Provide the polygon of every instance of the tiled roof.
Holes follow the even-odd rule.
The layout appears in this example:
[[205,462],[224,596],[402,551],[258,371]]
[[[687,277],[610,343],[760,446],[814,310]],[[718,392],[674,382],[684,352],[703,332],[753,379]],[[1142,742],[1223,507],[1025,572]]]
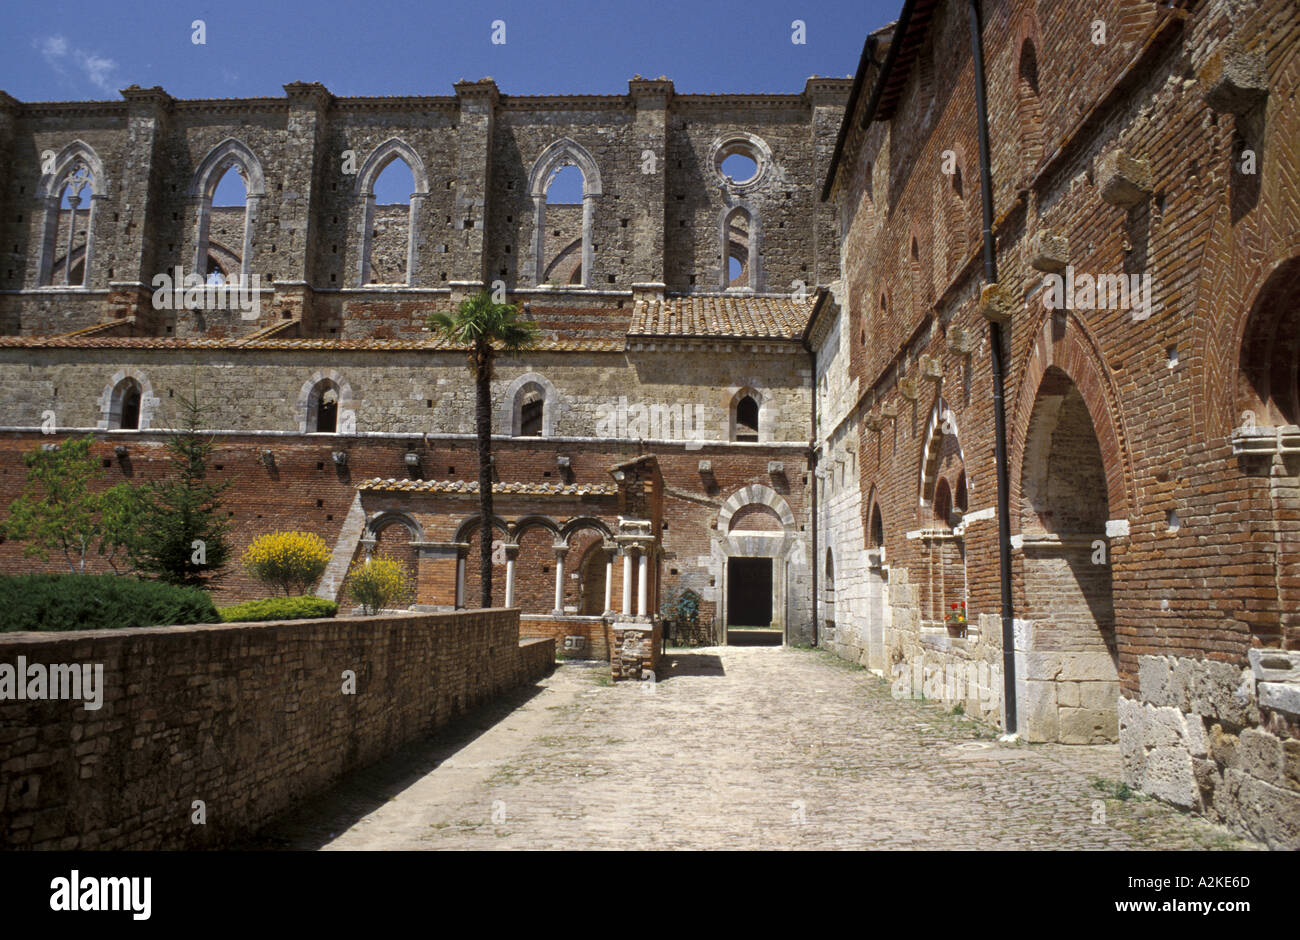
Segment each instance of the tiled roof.
[[731,337],[744,338],[795,339],[801,335],[812,308],[812,301],[798,301],[786,296],[766,296],[739,295],[735,296],[704,296],[668,297],[663,300],[641,301],[635,304],[629,336]]
[[[494,483],[493,493],[499,495],[558,496],[617,496],[617,485],[612,483],[587,483],[575,484],[528,482]],[[373,478],[359,483],[356,489],[366,491],[425,493],[447,495],[477,495],[479,490],[478,481],[422,480],[408,480]]]
[[[66,335],[52,337],[0,336],[0,348],[42,348],[221,349],[282,350],[457,350],[463,348],[433,337],[406,340],[298,338],[250,340],[246,337],[201,338],[149,337],[113,337]],[[623,351],[624,341],[611,339],[543,339],[530,348],[536,351]]]

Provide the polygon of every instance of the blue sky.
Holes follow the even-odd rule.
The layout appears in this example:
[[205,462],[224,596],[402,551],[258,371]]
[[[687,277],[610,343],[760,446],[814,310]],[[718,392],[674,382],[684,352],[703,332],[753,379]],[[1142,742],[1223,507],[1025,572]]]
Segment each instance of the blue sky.
[[[338,95],[451,94],[453,81],[492,76],[507,94],[624,93],[633,74],[672,78],[679,93],[798,92],[811,74],[844,76],[854,72],[865,34],[895,18],[902,0],[747,0],[740,2],[662,0],[531,2],[378,3],[338,0],[293,4],[231,0],[218,4],[180,0],[132,0],[128,3],[73,1],[54,5],[25,0],[5,11],[6,30],[0,37],[0,88],[24,101],[118,99],[118,88],[157,85],[182,98],[279,96],[286,81],[320,81]],[[206,44],[193,44],[191,23],[198,18],[206,23]],[[491,43],[493,20],[505,21],[505,45]],[[792,21],[804,21],[806,43],[792,43]]]

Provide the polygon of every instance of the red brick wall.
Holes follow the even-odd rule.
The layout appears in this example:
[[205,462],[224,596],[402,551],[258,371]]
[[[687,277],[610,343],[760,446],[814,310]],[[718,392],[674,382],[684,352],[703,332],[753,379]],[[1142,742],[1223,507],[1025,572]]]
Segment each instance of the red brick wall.
[[[1152,653],[1242,661],[1250,645],[1300,644],[1296,603],[1296,499],[1232,457],[1229,438],[1240,417],[1237,388],[1241,336],[1267,278],[1300,252],[1300,186],[1296,186],[1300,15],[1293,3],[1271,0],[1229,22],[1226,4],[1197,4],[1188,18],[1120,0],[1090,4],[1085,18],[1068,3],[1048,8],[1020,0],[984,6],[999,280],[1018,301],[1009,330],[1007,392],[1014,532],[1019,531],[1025,445],[1038,389],[1049,365],[1063,370],[1078,388],[1096,432],[1105,478],[1085,477],[1080,463],[1068,484],[1079,497],[1103,489],[1110,519],[1128,519],[1132,534],[1109,543],[1121,675],[1130,694],[1136,689],[1137,656]],[[940,359],[945,374],[941,392],[958,426],[973,512],[995,505],[992,388],[986,323],[978,313],[980,198],[970,47],[964,4],[942,3],[931,31],[937,69],[932,116],[912,78],[888,127],[878,123],[841,177],[842,198],[856,208],[844,268],[853,336],[851,368],[872,407],[897,405],[898,419],[862,436],[861,487],[880,501],[890,564],[911,569],[913,584],[925,580],[921,542],[903,536],[923,523],[918,487],[923,426],[937,395],[930,384],[915,405],[898,393],[898,367],[914,375],[921,352]],[[1254,38],[1267,57],[1270,85],[1258,180],[1241,181],[1233,171],[1234,139],[1249,122],[1210,110],[1195,72],[1228,33]],[[1052,319],[1034,292],[1044,275],[1027,265],[1031,238],[1042,228],[1069,236],[1071,265],[1083,272],[1152,274],[1154,313],[1141,321],[1120,310],[1080,310]],[[1151,161],[1154,183],[1151,197],[1131,211],[1102,201],[1095,174],[1097,157],[1118,146]],[[965,538],[971,616],[998,610],[996,521],[972,523]],[[1026,595],[1023,552],[1014,558],[1017,615],[1034,616],[1034,599]],[[1036,42],[1037,101],[1020,73],[1021,42]],[[978,347],[969,357],[948,350],[954,328],[975,332]],[[946,151],[954,151],[963,176],[961,198],[941,166]],[[1106,23],[1108,42],[1094,46],[1089,27],[1093,19]],[[1140,55],[1146,55],[1117,89],[1113,84]],[[874,184],[868,197],[863,174],[874,163]],[[912,234],[919,240],[916,267],[909,260]],[[1245,183],[1258,186],[1253,203],[1243,195]],[[1182,520],[1176,532],[1166,524],[1171,510]],[[1168,349],[1178,350],[1178,367],[1169,368]]]
[[[253,538],[265,532],[296,529],[316,532],[333,548],[361,481],[375,477],[408,479],[403,456],[412,449],[422,454],[422,469],[428,478],[473,480],[477,473],[474,449],[466,442],[431,439],[427,447],[423,441],[356,437],[261,436],[234,433],[220,440],[209,467],[212,479],[231,483],[223,497],[236,557],[212,586],[219,605],[264,596],[271,592],[242,573],[237,559]],[[791,457],[789,449],[712,447],[690,452],[682,448],[657,454],[668,491],[663,501],[663,594],[682,582],[699,590],[712,576],[695,563],[699,556],[708,556],[717,513],[726,497],[748,483],[763,483],[783,493],[797,519],[804,519],[804,459]],[[559,482],[556,455],[571,456],[573,482],[610,483],[609,467],[628,457],[619,448],[560,442],[495,443],[501,481]],[[104,487],[123,480],[138,483],[170,473],[161,433],[108,432],[97,435],[94,452],[110,465],[102,469]],[[421,524],[426,541],[452,542],[463,523],[478,513],[475,497],[427,497],[379,492],[362,494],[367,514],[383,509],[405,510]],[[526,532],[517,565],[516,604],[525,611],[549,614],[554,606],[554,536],[540,525]],[[618,520],[613,498],[496,497],[496,514],[510,522],[538,514],[558,523],[593,515],[614,531]],[[66,436],[7,432],[0,434],[0,505],[6,506],[23,490],[23,453]],[[421,584],[421,603],[450,605],[454,599],[455,561],[424,560],[424,571],[438,582]],[[0,542],[0,573],[68,569],[57,559],[24,558],[22,543]],[[577,582],[567,575],[578,571],[584,545],[596,537],[592,529],[573,533],[566,559],[566,602],[577,603]],[[417,566],[413,551],[400,543],[407,537],[402,526],[391,525],[382,530],[380,550],[390,550]],[[467,599],[478,605],[478,539],[473,534],[466,567]],[[494,604],[504,604],[505,566],[494,568]],[[621,606],[622,558],[614,564],[613,604]],[[774,478],[766,472],[769,459],[783,460],[789,478]],[[348,451],[348,465],[340,470],[331,460],[332,450]],[[109,571],[98,555],[87,559],[86,571]],[[113,446],[124,443],[130,450],[125,462],[113,457]],[[712,461],[713,473],[704,477],[697,471],[700,458]],[[275,454],[270,469],[261,462],[264,448]]]
[[520,619],[520,633],[522,637],[548,637],[554,639],[557,655],[565,655],[564,643],[566,637],[577,636],[583,637],[585,641],[583,649],[567,651],[567,655],[573,658],[609,661],[611,634],[609,622],[598,620],[557,619],[529,615]]

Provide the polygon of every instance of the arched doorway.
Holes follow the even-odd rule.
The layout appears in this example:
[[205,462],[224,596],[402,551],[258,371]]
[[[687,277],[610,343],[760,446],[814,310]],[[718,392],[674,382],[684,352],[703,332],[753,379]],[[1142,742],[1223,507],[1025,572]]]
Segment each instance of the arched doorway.
[[869,669],[882,671],[886,668],[885,637],[887,611],[885,602],[886,596],[887,572],[885,560],[885,538],[883,520],[879,504],[872,504],[868,531],[867,612],[868,616],[867,635],[867,665]]
[[1090,411],[1078,387],[1065,372],[1053,366],[1044,373],[1030,414],[1021,471],[1020,525],[1023,542],[1025,617],[1033,622],[1022,685],[1020,729],[1029,740],[1085,744],[1117,741],[1118,664],[1112,591],[1112,575],[1105,532],[1109,511],[1106,467]]

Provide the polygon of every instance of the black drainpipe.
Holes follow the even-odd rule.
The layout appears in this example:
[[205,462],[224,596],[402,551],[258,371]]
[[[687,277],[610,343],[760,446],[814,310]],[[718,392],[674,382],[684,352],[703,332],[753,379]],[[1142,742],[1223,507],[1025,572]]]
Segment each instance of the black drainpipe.
[[812,432],[809,454],[809,475],[811,490],[812,536],[812,646],[816,648],[819,644],[818,563],[819,558],[817,542],[818,538],[817,459],[817,388],[818,384],[816,367],[817,361],[816,353],[809,342],[810,370],[812,378],[811,410]]
[[[997,483],[997,511],[999,545],[1004,686],[1004,709],[1007,734],[1015,734],[1018,728],[1015,691],[1014,654],[1014,624],[1011,573],[1010,539],[1009,479],[1007,458],[1004,389],[1005,368],[1002,324],[989,320],[995,426],[995,452]],[[976,101],[982,201],[984,279],[989,285],[997,282],[996,256],[993,232],[994,215],[981,20],[978,0],[968,0]]]

